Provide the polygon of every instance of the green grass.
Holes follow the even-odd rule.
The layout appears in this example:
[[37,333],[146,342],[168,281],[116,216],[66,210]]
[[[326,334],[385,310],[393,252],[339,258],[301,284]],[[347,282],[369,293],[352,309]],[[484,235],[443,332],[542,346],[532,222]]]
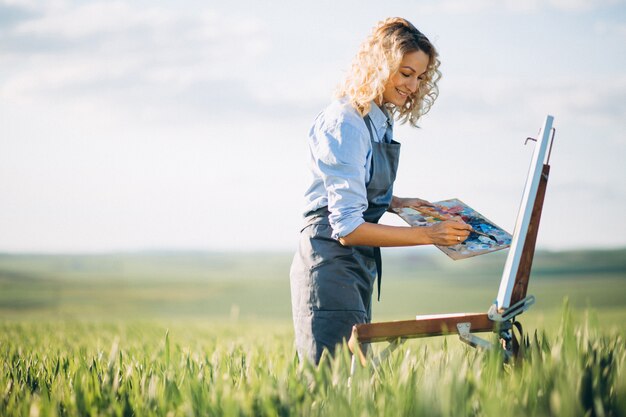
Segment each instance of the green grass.
[[530,416],[553,415],[566,416],[593,415],[620,416],[626,413],[625,349],[623,336],[615,333],[601,334],[586,322],[575,322],[565,311],[558,331],[549,335],[541,332],[531,337],[521,360],[505,364],[499,351],[476,351],[451,338],[438,338],[430,343],[408,342],[378,369],[358,367],[349,387],[350,358],[344,349],[332,361],[326,357],[319,368],[296,362],[290,330],[282,325],[242,323],[177,322],[166,327],[159,323],[123,321],[116,323],[67,322],[43,323],[7,322],[0,325],[0,356],[3,370],[0,374],[0,416],[132,416],[395,416],[410,415],[439,416]]
[[[537,296],[537,304],[520,318],[529,338],[522,360],[505,364],[499,350],[481,353],[461,343],[456,336],[410,340],[377,369],[359,367],[349,388],[349,357],[345,350],[318,368],[296,361],[291,324],[288,273],[291,254],[150,253],[94,255],[0,255],[0,416],[222,416],[391,416],[414,415],[437,416],[626,415],[626,250],[539,253],[536,257],[528,293]],[[497,292],[505,254],[495,254],[453,263],[440,253],[413,251],[386,251],[382,300],[374,303],[374,320],[406,320],[417,314],[486,311]],[[385,347],[378,343],[375,353]]]

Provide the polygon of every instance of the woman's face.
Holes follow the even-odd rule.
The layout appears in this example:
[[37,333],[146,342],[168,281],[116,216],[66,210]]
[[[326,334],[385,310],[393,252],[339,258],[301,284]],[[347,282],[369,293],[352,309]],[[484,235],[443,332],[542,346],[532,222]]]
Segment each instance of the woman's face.
[[383,103],[391,103],[396,106],[400,106],[404,105],[408,97],[416,92],[421,81],[422,76],[425,72],[429,63],[429,56],[421,50],[405,54],[400,64],[398,71],[391,76],[387,82],[383,94]]

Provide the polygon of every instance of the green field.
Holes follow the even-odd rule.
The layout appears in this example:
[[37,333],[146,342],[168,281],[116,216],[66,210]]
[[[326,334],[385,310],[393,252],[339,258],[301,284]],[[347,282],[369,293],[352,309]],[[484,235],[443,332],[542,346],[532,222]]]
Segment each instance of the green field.
[[[473,415],[626,415],[626,348],[626,250],[537,253],[528,293],[537,296],[537,304],[520,318],[530,338],[523,362],[503,364],[500,352],[476,352],[452,336],[409,341],[377,370],[361,367],[348,387],[349,359],[344,353],[318,369],[297,362],[292,339],[288,271],[291,255],[282,253],[129,253],[94,255],[0,255],[0,355],[3,369],[0,378],[0,416],[89,415],[144,415],[167,416],[206,415],[266,416]],[[390,250],[383,252],[385,265],[381,303],[374,302],[374,320],[406,320],[417,314],[486,311],[496,295],[505,253],[453,262],[439,252]]]

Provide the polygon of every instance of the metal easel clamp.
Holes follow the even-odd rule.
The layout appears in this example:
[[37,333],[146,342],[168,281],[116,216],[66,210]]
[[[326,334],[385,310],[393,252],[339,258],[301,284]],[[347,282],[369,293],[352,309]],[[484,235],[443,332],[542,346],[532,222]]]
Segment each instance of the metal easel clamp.
[[459,337],[461,341],[471,346],[476,348],[487,349],[491,349],[493,345],[488,341],[471,334],[471,323],[467,322],[463,323],[457,323],[457,329],[459,333]]
[[[551,130],[552,135],[550,139],[550,144],[548,152],[548,154],[545,164],[549,164],[551,154],[552,146],[553,144],[556,131],[556,128],[553,127]],[[532,137],[527,137],[524,143],[525,146],[527,144],[529,140],[536,142],[537,142],[537,139]]]
[[502,312],[500,312],[496,302],[492,304],[487,313],[489,319],[493,321],[500,322],[506,321],[519,315],[530,308],[535,302],[535,298],[533,295],[529,295],[508,308]]
[[375,370],[379,370],[382,364],[389,356],[389,355],[404,343],[407,341],[403,338],[398,338],[389,342],[389,345],[377,356],[372,359],[372,365]]

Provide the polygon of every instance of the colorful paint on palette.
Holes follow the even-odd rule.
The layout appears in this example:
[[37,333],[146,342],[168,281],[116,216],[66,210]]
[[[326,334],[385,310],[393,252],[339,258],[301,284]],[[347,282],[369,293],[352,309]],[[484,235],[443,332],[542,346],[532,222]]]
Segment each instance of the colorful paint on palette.
[[453,259],[462,259],[496,251],[509,247],[511,242],[512,236],[476,211],[458,199],[450,199],[433,203],[432,207],[421,207],[417,210],[412,208],[395,209],[394,211],[410,225],[426,227],[431,226],[439,222],[452,219],[459,220],[471,225],[473,229],[494,237],[496,241],[488,237],[473,233],[462,243],[452,246],[437,246],[441,250]]

